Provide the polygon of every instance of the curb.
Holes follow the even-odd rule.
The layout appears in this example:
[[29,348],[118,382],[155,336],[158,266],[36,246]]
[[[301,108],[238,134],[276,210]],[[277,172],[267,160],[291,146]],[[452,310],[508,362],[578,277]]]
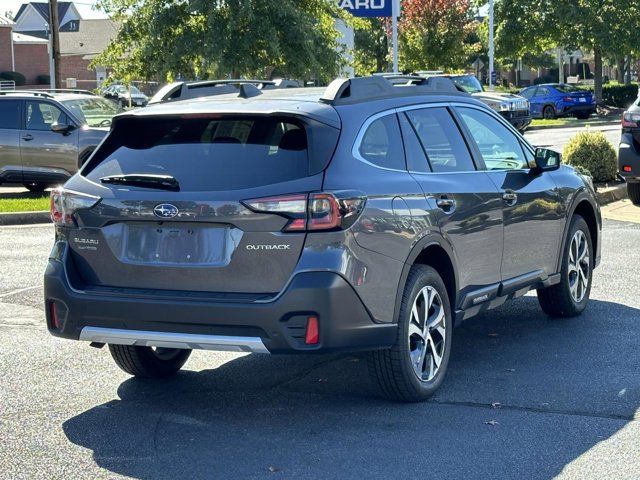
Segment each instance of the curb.
[[33,224],[46,223],[51,223],[50,215],[50,211],[36,211],[34,212],[22,212],[0,213],[0,226]]
[[626,183],[622,183],[612,188],[602,191],[596,193],[600,205],[603,205],[627,198],[628,198]]

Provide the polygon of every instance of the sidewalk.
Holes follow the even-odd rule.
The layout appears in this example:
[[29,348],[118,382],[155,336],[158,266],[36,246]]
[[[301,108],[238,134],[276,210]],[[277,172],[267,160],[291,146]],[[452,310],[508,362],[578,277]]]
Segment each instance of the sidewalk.
[[627,222],[640,223],[640,207],[632,204],[630,200],[625,199],[603,206],[602,211],[603,218],[613,220],[623,221]]

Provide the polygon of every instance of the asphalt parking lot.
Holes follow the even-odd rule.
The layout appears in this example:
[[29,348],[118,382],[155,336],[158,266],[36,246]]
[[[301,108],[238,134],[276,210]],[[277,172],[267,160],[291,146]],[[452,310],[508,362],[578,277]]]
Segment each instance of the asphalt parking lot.
[[[568,127],[564,128],[549,128],[534,130],[527,130],[524,135],[527,140],[534,146],[550,148],[562,153],[564,147],[572,137],[579,132],[584,130],[584,127]],[[602,131],[617,151],[621,135],[621,127],[619,123],[613,122],[609,124],[599,125],[594,125],[588,128],[595,131]]]
[[132,380],[115,366],[107,350],[96,350],[85,344],[53,338],[44,330],[40,278],[52,240],[52,226],[0,227],[0,355],[0,478],[141,478],[422,478],[638,478],[640,467],[640,258],[640,224],[611,221],[605,222],[603,263],[595,275],[591,302],[583,317],[561,321],[546,318],[531,295],[465,323],[456,331],[449,374],[440,392],[428,403],[410,405],[390,403],[373,396],[364,355],[303,358],[194,352],[183,373],[166,382]]

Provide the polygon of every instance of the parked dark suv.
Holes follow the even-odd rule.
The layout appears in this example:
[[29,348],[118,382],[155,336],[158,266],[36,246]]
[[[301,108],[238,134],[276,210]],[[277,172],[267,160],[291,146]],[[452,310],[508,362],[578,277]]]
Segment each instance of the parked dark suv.
[[56,237],[44,278],[47,326],[53,335],[108,346],[116,363],[126,372],[141,377],[164,377],[179,371],[193,348],[247,352],[315,354],[320,352],[370,350],[371,369],[386,397],[407,401],[424,400],[440,385],[448,365],[454,325],[536,288],[543,311],[554,317],[579,315],[588,303],[593,269],[599,264],[601,216],[591,183],[569,166],[561,166],[558,153],[531,147],[506,120],[441,77],[396,87],[380,76],[334,81],[327,89],[260,91],[252,86],[242,86],[240,94],[166,104],[117,116],[110,134],[79,173],[52,195],[52,218],[56,225]]
[[619,174],[624,177],[627,183],[627,189],[630,200],[636,205],[640,206],[640,97],[623,113],[622,124],[622,133],[618,151],[618,160]]

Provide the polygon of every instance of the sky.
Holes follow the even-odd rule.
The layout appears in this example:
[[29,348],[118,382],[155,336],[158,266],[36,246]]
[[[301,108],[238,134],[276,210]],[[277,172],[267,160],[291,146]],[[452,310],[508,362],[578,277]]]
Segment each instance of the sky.
[[[92,6],[96,3],[97,0],[81,0],[73,2],[83,18],[87,19],[94,18],[106,18],[103,13],[92,10]],[[17,12],[22,4],[28,2],[21,0],[0,0],[0,14],[3,15],[8,11],[12,11],[14,16]],[[44,0],[38,0],[40,1],[44,3]]]

